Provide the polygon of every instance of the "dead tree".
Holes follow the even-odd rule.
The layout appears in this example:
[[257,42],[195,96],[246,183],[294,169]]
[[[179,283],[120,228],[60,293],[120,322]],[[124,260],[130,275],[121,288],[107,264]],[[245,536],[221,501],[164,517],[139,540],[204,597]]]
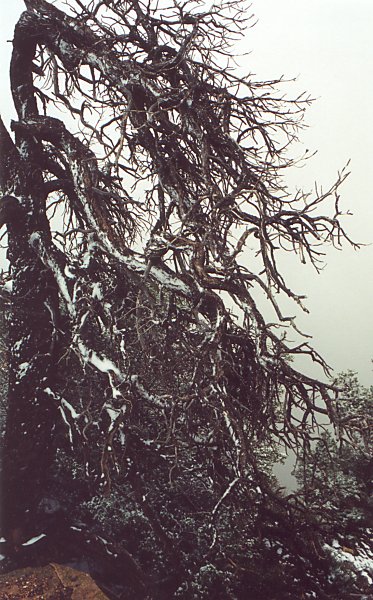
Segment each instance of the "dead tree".
[[[9,408],[5,444],[3,486],[3,524],[6,537],[17,548],[27,537],[41,533],[37,515],[48,494],[51,472],[63,432],[71,451],[85,466],[85,477],[95,493],[109,494],[120,478],[124,481],[170,561],[178,561],[182,551],[150,491],[154,472],[166,490],[179,486],[189,510],[203,511],[213,533],[204,556],[212,557],[218,545],[218,514],[239,492],[251,506],[274,496],[269,477],[263,466],[263,447],[280,442],[297,449],[308,438],[320,413],[335,421],[332,388],[299,372],[288,358],[306,354],[327,371],[327,365],[307,341],[294,345],[286,340],[286,330],[296,330],[295,320],[281,313],[281,294],[302,306],[303,297],[291,290],[278,267],[277,256],[290,251],[318,269],[324,244],[340,245],[347,237],[341,226],[338,189],[347,175],[343,171],[328,192],[290,195],[281,174],[293,165],[287,148],[297,136],[309,98],[286,99],[276,91],[282,80],[264,82],[236,75],[232,67],[232,44],[245,28],[247,11],[240,1],[228,0],[207,10],[197,2],[162,4],[132,0],[73,0],[60,6],[43,0],[25,0],[26,8],[15,27],[10,84],[19,120],[11,122],[14,140],[1,123],[1,224],[7,224],[12,295]],[[203,509],[187,486],[200,464],[205,486]],[[275,315],[269,324],[256,303],[257,291],[264,294]],[[145,585],[138,559],[131,558],[139,580]]]

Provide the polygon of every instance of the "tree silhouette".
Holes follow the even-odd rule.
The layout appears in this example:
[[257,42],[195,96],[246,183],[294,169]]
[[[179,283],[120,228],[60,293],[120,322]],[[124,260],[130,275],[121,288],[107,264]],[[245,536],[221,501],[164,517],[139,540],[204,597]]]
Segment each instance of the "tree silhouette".
[[[290,289],[278,265],[278,256],[288,251],[319,269],[324,244],[339,245],[348,238],[341,226],[338,189],[347,174],[343,171],[328,192],[290,194],[281,174],[294,164],[287,149],[297,136],[309,98],[286,99],[276,90],[281,81],[259,82],[232,69],[232,45],[245,29],[247,9],[241,2],[229,0],[207,10],[200,2],[148,3],[135,0],[73,0],[58,7],[44,0],[25,0],[26,8],[15,28],[11,66],[11,87],[18,120],[11,123],[14,140],[1,122],[1,224],[7,224],[12,292],[10,327],[10,377],[3,471],[3,529],[15,561],[28,550],[23,541],[46,530],[46,514],[64,514],[64,527],[78,531],[72,513],[87,516],[95,502],[117,515],[105,521],[105,544],[111,527],[111,558],[120,556],[130,569],[138,596],[151,586],[163,597],[183,597],[189,588],[227,598],[228,583],[247,570],[244,548],[271,512],[284,520],[299,508],[278,494],[269,467],[282,443],[296,450],[307,445],[320,413],[336,423],[333,386],[306,376],[294,367],[291,356],[307,355],[327,371],[327,365],[307,341],[295,345],[285,339],[287,330],[297,330],[294,318],[283,315],[278,300],[283,294],[302,307],[302,297]],[[267,322],[256,300],[263,293],[274,314],[274,322]],[[154,549],[139,547],[136,539],[145,537]],[[247,541],[234,542],[238,530]],[[123,506],[139,518],[130,519]]]

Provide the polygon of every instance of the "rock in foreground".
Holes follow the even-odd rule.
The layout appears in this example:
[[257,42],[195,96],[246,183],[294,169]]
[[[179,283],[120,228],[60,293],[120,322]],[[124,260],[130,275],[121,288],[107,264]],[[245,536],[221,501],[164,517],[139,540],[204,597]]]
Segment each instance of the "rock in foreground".
[[0,580],[1,600],[25,600],[31,598],[35,600],[108,600],[107,596],[99,589],[90,576],[85,573],[75,570],[69,567],[52,563],[46,566],[38,568],[25,568],[10,572],[0,576]]

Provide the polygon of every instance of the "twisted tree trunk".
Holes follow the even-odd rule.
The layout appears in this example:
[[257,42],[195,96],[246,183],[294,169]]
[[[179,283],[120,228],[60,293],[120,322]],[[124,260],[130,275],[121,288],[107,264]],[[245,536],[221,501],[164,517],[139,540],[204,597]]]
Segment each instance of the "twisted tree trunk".
[[[10,262],[12,286],[9,326],[9,384],[6,431],[4,441],[2,487],[2,527],[10,546],[16,549],[29,534],[33,534],[38,527],[35,521],[36,509],[46,490],[49,463],[53,457],[52,436],[56,411],[47,392],[56,376],[56,316],[59,310],[56,283],[35,252],[32,244],[33,234],[41,231],[50,240],[49,224],[45,214],[45,203],[46,197],[42,172],[42,151],[38,143],[27,133],[17,133],[14,143],[2,123],[0,129],[2,151],[1,166],[1,180],[4,196],[0,202],[0,221],[8,228],[8,258]],[[38,113],[34,92],[32,71],[36,48],[36,42],[22,18],[15,29],[13,56],[11,66],[11,80],[14,101],[20,121]]]

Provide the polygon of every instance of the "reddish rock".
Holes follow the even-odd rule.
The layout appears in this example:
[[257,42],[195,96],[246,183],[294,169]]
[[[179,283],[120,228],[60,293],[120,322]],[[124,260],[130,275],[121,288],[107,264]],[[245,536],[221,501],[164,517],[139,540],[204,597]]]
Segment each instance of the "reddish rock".
[[1,600],[25,600],[29,599],[40,600],[108,600],[107,596],[100,590],[88,574],[73,569],[69,567],[53,563],[44,567],[36,568],[27,568],[21,569],[0,575],[0,594]]

